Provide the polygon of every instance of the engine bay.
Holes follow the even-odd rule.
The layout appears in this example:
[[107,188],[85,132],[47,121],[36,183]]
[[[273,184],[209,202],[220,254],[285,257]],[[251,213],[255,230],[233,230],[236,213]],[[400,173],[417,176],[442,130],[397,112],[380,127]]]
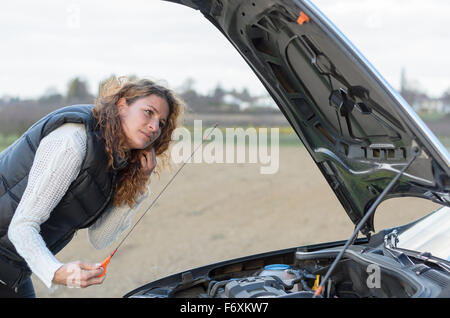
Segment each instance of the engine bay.
[[[339,250],[339,247],[311,252],[307,252],[296,250],[285,253],[269,255],[248,257],[243,259],[210,265],[170,276],[148,284],[130,293],[124,297],[143,298],[312,298],[322,279],[325,275]],[[427,297],[435,294],[439,295],[447,292],[449,285],[449,276],[436,269],[422,263],[414,264],[406,268],[393,259],[384,255],[381,250],[362,246],[352,246],[337,265],[329,279],[324,284],[320,298],[352,298]]]

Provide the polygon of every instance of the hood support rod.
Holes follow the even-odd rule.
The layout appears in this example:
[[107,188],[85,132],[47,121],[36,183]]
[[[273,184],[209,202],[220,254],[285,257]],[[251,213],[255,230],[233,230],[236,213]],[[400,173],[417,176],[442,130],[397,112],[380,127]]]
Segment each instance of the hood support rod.
[[337,256],[328,270],[322,281],[317,288],[313,298],[315,298],[321,294],[323,290],[323,286],[329,278],[331,274],[349,246],[354,240],[357,236],[359,231],[373,213],[383,198],[384,198],[400,177],[409,167],[415,159],[416,159],[420,152],[418,147],[412,147],[411,151],[412,155],[408,162],[406,164],[389,183],[373,204],[371,206],[368,211],[360,221],[356,227],[352,235],[346,242],[344,246]]

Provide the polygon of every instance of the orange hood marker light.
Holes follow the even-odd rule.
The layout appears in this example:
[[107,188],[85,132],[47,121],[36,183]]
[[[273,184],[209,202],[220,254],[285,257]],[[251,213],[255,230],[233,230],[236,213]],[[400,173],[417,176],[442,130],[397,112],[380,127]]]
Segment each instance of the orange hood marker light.
[[297,20],[298,24],[303,25],[305,22],[309,22],[310,20],[310,18],[302,11],[301,11],[299,16]]

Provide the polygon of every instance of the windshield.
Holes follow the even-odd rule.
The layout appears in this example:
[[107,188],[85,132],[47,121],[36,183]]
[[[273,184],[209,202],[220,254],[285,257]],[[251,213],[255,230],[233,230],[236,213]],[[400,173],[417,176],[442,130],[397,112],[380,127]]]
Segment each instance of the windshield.
[[419,252],[428,252],[435,256],[445,260],[450,261],[450,207],[442,207],[399,235],[398,237],[399,241],[397,247],[409,250],[413,250]]

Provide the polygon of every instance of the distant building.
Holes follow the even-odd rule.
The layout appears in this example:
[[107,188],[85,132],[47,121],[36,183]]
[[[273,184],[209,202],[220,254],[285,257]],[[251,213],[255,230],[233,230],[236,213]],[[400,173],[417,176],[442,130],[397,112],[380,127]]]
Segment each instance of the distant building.
[[443,113],[450,113],[450,98],[443,96],[439,98],[432,98],[423,93],[417,84],[411,83],[407,80],[405,68],[402,68],[400,82],[400,93],[402,96],[417,113],[432,113],[436,112]]
[[412,105],[415,111],[419,113],[432,113],[436,112],[441,113],[450,113],[450,104],[442,99],[443,98],[433,98],[425,97],[427,98],[422,98],[418,100]]
[[236,106],[241,110],[248,108],[250,105],[250,103],[242,100],[232,94],[228,93],[226,93],[223,97],[223,103],[229,105],[234,105]]
[[226,93],[223,98],[223,102],[228,105],[237,105],[240,110],[244,110],[255,107],[260,108],[277,108],[277,107],[272,98],[268,95],[264,95],[255,97],[251,97],[250,100],[244,100],[235,95],[236,94]]
[[443,112],[443,104],[441,100],[437,98],[429,98],[425,99],[421,102],[420,107],[421,112],[425,112],[429,113],[436,112]]

